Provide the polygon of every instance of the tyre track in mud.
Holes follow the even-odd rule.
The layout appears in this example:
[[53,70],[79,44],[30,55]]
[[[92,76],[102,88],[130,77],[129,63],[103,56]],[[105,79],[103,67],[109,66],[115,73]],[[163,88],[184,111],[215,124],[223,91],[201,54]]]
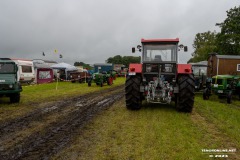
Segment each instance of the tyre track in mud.
[[[98,113],[103,110],[107,108],[116,101],[124,96],[123,86],[119,86],[106,90],[97,93],[85,95],[73,98],[69,100],[63,101],[59,101],[53,105],[54,104],[49,105],[49,104],[45,107],[34,111],[25,116],[12,120],[6,123],[0,123],[0,159],[50,159],[52,155],[56,154],[62,149],[79,133],[81,128],[85,126],[89,120],[90,120]],[[19,133],[32,127],[35,122],[41,123],[45,123],[43,130],[38,130],[36,129],[27,134],[23,135],[19,134]],[[50,117],[55,115],[58,119],[55,121],[45,122],[45,117]],[[15,143],[11,143],[12,140]]]

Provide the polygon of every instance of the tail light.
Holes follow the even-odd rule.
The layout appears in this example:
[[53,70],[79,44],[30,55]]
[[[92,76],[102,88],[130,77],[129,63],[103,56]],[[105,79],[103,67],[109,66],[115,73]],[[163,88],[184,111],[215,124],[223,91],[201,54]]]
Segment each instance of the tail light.
[[135,71],[135,68],[130,68],[130,71],[133,72]]

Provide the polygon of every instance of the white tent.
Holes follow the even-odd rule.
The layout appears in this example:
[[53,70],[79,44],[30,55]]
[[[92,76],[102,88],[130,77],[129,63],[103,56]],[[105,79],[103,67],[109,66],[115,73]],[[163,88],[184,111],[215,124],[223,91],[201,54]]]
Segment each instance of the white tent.
[[66,63],[62,62],[62,63],[55,64],[51,66],[52,69],[63,70],[65,70],[66,80],[67,78],[68,72],[73,71],[77,71],[78,69],[76,67]]

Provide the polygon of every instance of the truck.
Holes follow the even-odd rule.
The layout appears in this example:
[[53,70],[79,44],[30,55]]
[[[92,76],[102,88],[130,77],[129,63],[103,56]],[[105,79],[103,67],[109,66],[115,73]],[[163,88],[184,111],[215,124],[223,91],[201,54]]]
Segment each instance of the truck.
[[[191,64],[178,64],[178,49],[182,50],[187,51],[187,46],[180,44],[179,46],[179,38],[174,39],[141,39],[141,45],[137,45],[137,49],[142,52],[141,63],[137,64],[130,64],[125,84],[125,100],[127,109],[134,110],[139,110],[142,106],[142,101],[145,100],[149,103],[170,104],[171,102],[175,102],[175,106],[178,111],[183,112],[191,112],[193,108],[194,102],[195,81],[193,76]],[[135,47],[133,47],[131,52],[135,53]]]
[[110,71],[114,69],[113,66],[113,64],[111,63],[95,63],[94,66],[94,73],[101,72],[105,71],[106,72]]
[[15,62],[8,58],[0,58],[0,97],[1,97],[5,96],[10,97],[10,102],[13,103],[18,103],[20,100],[20,93],[22,90],[21,84],[19,83],[18,78],[18,66]]
[[89,80],[90,78],[91,80],[91,74],[90,74],[86,71],[77,71],[73,72],[70,72],[70,79],[72,83],[79,82],[80,83],[84,82],[88,82]]

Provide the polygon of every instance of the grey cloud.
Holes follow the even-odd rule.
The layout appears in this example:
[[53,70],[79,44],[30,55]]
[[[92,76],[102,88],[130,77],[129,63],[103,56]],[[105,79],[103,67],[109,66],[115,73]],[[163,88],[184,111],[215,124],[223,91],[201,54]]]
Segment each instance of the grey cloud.
[[[170,1],[166,0],[151,0],[147,1],[143,0],[103,0],[99,1],[95,0],[43,0],[39,1],[25,0],[1,0],[0,5],[0,57],[8,57],[27,58],[31,59],[40,58],[59,61],[64,61],[72,64],[76,61],[82,61],[88,63],[104,62],[109,57],[119,54],[124,56],[133,54],[130,53],[131,47],[139,44],[141,38],[174,38],[179,37],[182,43],[189,46],[189,53],[180,53],[181,57],[180,62],[186,62],[190,57],[192,50],[192,44],[196,33],[217,30],[215,23],[223,21],[226,17],[226,10],[240,4],[238,0],[227,1],[221,0],[214,0],[210,1],[204,0],[188,0],[184,1],[174,0]],[[63,55],[63,59],[57,58],[60,53]],[[44,58],[42,55],[42,50],[47,54]],[[54,49],[58,49],[58,54],[54,53]]]

